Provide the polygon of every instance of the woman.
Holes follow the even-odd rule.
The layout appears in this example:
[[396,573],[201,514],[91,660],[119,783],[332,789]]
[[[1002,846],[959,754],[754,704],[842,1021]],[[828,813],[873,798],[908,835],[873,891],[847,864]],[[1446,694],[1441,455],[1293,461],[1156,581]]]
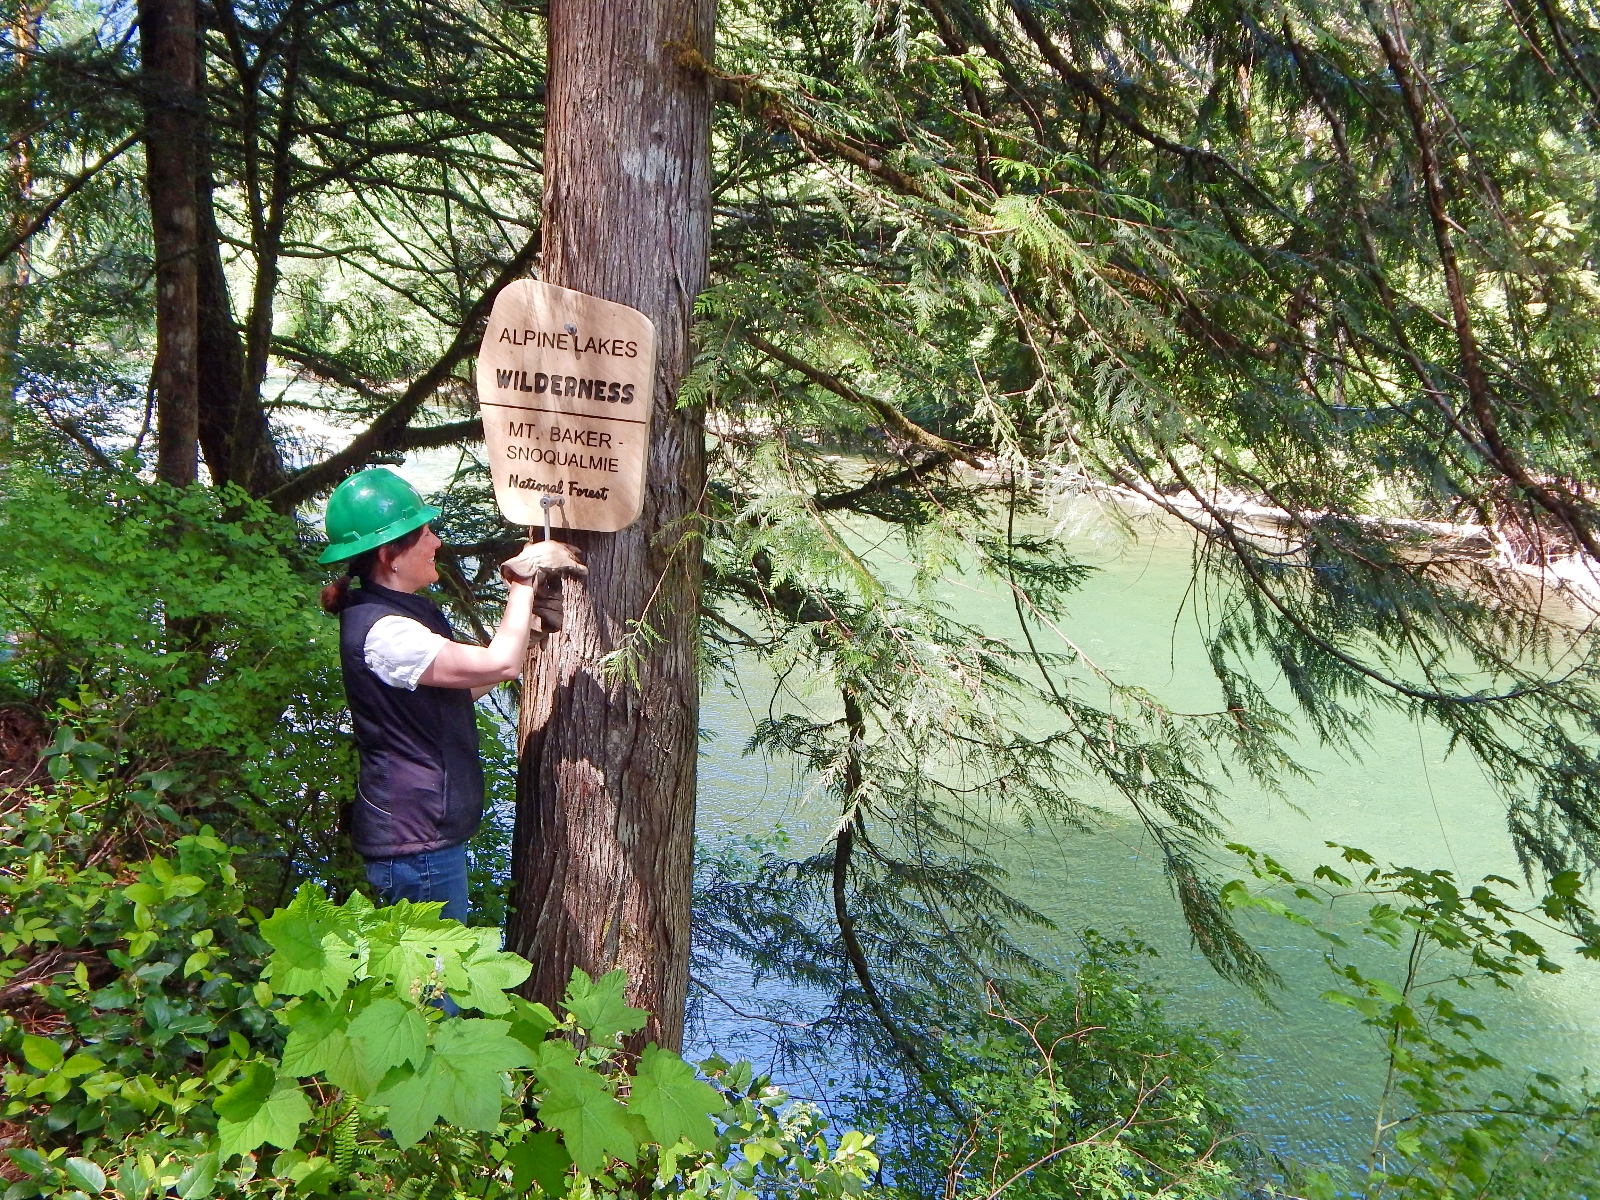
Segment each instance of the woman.
[[501,568],[509,589],[502,623],[488,646],[457,643],[442,611],[419,592],[439,580],[434,554],[442,543],[427,525],[441,510],[427,505],[409,484],[385,468],[371,468],[348,478],[331,495],[325,516],[329,545],[319,562],[347,561],[346,574],[322,590],[322,607],[340,618],[342,667],[360,761],[357,793],[348,825],[355,848],[365,859],[367,877],[386,903],[444,901],[444,917],[467,920],[467,843],[480,823],[485,789],[473,701],[521,671],[530,634],[560,627],[560,585],[540,596],[532,578],[541,571],[556,575],[585,573],[569,546],[555,541],[532,544]]

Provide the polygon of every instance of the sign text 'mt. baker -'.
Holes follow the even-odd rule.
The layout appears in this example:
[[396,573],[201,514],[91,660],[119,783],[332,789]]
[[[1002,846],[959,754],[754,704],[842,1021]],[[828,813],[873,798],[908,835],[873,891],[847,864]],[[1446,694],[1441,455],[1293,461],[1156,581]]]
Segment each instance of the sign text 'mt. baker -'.
[[555,526],[609,532],[624,528],[638,517],[642,504],[655,355],[655,333],[649,318],[629,307],[538,281],[518,281],[507,286],[496,300],[480,350],[477,371],[478,392],[496,498],[503,513],[516,524],[541,523],[540,495],[560,496],[564,503],[550,513]]

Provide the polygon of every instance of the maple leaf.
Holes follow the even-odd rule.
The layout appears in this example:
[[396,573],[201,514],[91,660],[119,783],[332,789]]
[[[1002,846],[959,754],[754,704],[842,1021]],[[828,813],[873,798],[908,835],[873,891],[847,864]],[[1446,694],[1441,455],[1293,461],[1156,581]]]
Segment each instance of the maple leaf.
[[[215,1107],[220,1119],[218,1124],[219,1152],[224,1159],[235,1154],[249,1154],[265,1142],[287,1150],[298,1140],[301,1128],[311,1115],[311,1107],[296,1081],[291,1078],[281,1078],[266,1098],[258,1102],[248,1116],[241,1120],[230,1119],[222,1110],[228,1094],[220,1099]],[[243,1106],[243,1098],[239,1097],[240,1104],[232,1110],[238,1112]]]
[[631,1033],[643,1028],[649,1018],[647,1012],[627,1005],[625,1000],[626,974],[621,968],[612,971],[594,981],[582,968],[574,968],[563,1004],[587,1033],[596,1041],[610,1042],[617,1033]]
[[576,1065],[572,1044],[557,1040],[542,1043],[535,1051],[534,1070],[544,1098],[539,1102],[538,1115],[541,1122],[561,1133],[562,1139],[581,1172],[592,1175],[602,1170],[608,1155],[634,1165],[644,1124],[614,1099],[597,1073]]
[[428,1049],[428,1023],[416,1008],[386,996],[372,1002],[350,1021],[348,1032],[356,1067],[362,1080],[368,1086],[358,1089],[365,1093],[392,1068],[408,1063],[420,1067]]
[[505,993],[524,981],[531,973],[532,965],[521,956],[500,950],[501,933],[497,928],[471,930],[477,937],[477,944],[460,958],[446,961],[445,982],[450,995],[463,1007],[474,1008],[488,1014],[499,1015],[511,1011],[511,998]]
[[518,996],[513,995],[507,997],[511,1004],[510,1035],[531,1049],[536,1048],[544,1039],[549,1030],[559,1024],[553,1013],[542,1003],[529,1002]]
[[491,1131],[498,1127],[504,1093],[501,1084],[501,1073],[532,1061],[532,1052],[520,1042],[509,1036],[505,1022],[463,1018],[443,1022],[437,1029],[430,1071],[441,1115],[452,1124],[462,1128]]
[[243,1122],[253,1115],[270,1096],[275,1085],[276,1075],[271,1063],[256,1061],[244,1065],[237,1080],[219,1096],[213,1105],[213,1110],[219,1117],[236,1122]]
[[260,923],[260,934],[275,948],[265,974],[277,993],[300,996],[315,991],[335,999],[351,979],[358,964],[356,952],[342,935],[349,932],[343,912],[329,901],[318,886],[301,886],[291,904]]
[[518,1193],[525,1193],[531,1183],[537,1183],[547,1197],[559,1197],[566,1191],[566,1172],[572,1164],[572,1158],[554,1131],[546,1130],[532,1134],[523,1141],[508,1147],[504,1160],[513,1167],[512,1189]]
[[473,950],[479,945],[476,933],[454,921],[445,921],[439,915],[442,903],[415,904],[405,900],[381,910],[379,919],[369,934],[368,976],[375,980],[392,982],[397,993],[408,994],[417,982],[432,977],[439,959],[456,957]]
[[391,1072],[373,1098],[373,1102],[388,1107],[387,1125],[396,1143],[402,1149],[408,1148],[422,1138],[433,1125],[441,1113],[432,1075],[435,1057],[430,1051],[417,1071],[406,1073],[399,1070]]
[[291,1028],[280,1061],[280,1069],[287,1074],[302,1077],[321,1073],[332,1079],[335,1074],[343,1074],[353,1067],[353,1052],[346,1034],[346,1019],[340,1011],[318,996],[303,999],[282,1012],[281,1019]]
[[683,1138],[699,1149],[710,1149],[716,1145],[716,1134],[711,1115],[724,1109],[723,1099],[716,1090],[697,1078],[694,1068],[673,1051],[659,1049],[653,1042],[644,1051],[632,1082],[627,1108],[643,1119],[652,1137],[664,1147],[671,1147]]

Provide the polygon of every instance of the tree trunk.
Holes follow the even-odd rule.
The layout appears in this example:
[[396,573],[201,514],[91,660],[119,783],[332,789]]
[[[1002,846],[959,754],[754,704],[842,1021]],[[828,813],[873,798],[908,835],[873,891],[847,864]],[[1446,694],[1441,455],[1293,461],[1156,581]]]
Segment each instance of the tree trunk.
[[[232,309],[213,203],[214,186],[208,140],[204,129],[197,141],[196,190],[197,216],[197,353],[198,439],[214,484],[236,483],[252,496],[264,496],[285,481],[284,466],[261,401],[260,386],[246,386],[245,348]],[[234,454],[234,434],[242,425],[248,441],[245,455]],[[204,44],[199,45],[199,87],[204,89]],[[248,419],[240,423],[237,415],[241,405],[251,406]]]
[[[10,441],[13,433],[16,391],[19,383],[18,354],[30,269],[27,244],[23,244],[0,264],[0,444]],[[3,233],[6,244],[26,231],[32,194],[32,138],[26,130],[10,141],[5,158],[6,187],[15,216]],[[36,1],[20,5],[9,28],[14,51],[12,72],[21,89],[26,87],[26,76],[37,48],[44,4]]]
[[213,482],[219,485],[233,479],[231,447],[235,411],[241,399],[245,371],[243,346],[233,316],[212,206],[212,182],[202,163],[197,182],[198,251],[197,260],[197,361],[198,439]]
[[[652,1014],[641,1040],[679,1048],[687,989],[698,722],[698,630],[702,561],[696,514],[705,481],[702,407],[677,408],[678,386],[692,363],[689,326],[708,266],[710,98],[703,77],[678,67],[676,57],[686,47],[710,57],[716,0],[551,0],[542,279],[639,308],[654,321],[658,340],[646,497],[640,521],[618,534],[572,534],[587,556],[589,580],[566,586],[566,628],[527,663],[508,946],[535,963],[526,993],[548,1003],[561,997],[574,966],[596,974],[620,967],[628,972],[630,1002]],[[620,649],[621,670],[601,672],[601,657]]]
[[156,319],[157,340],[153,381],[157,404],[158,478],[183,487],[196,481],[198,469],[198,291],[196,149],[200,115],[195,85],[197,70],[196,0],[139,0],[143,100],[147,118],[146,179],[155,248]]

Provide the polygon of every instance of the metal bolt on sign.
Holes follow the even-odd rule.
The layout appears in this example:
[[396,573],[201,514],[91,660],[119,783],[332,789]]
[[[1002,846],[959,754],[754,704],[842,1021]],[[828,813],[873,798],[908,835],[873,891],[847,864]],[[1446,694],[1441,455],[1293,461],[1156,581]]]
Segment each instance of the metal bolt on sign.
[[[543,529],[544,535],[543,540],[548,541],[551,537],[551,525],[550,508],[558,506],[564,506],[564,499],[545,494],[540,497],[540,505],[543,511]],[[530,529],[530,540],[532,535],[532,529]]]

